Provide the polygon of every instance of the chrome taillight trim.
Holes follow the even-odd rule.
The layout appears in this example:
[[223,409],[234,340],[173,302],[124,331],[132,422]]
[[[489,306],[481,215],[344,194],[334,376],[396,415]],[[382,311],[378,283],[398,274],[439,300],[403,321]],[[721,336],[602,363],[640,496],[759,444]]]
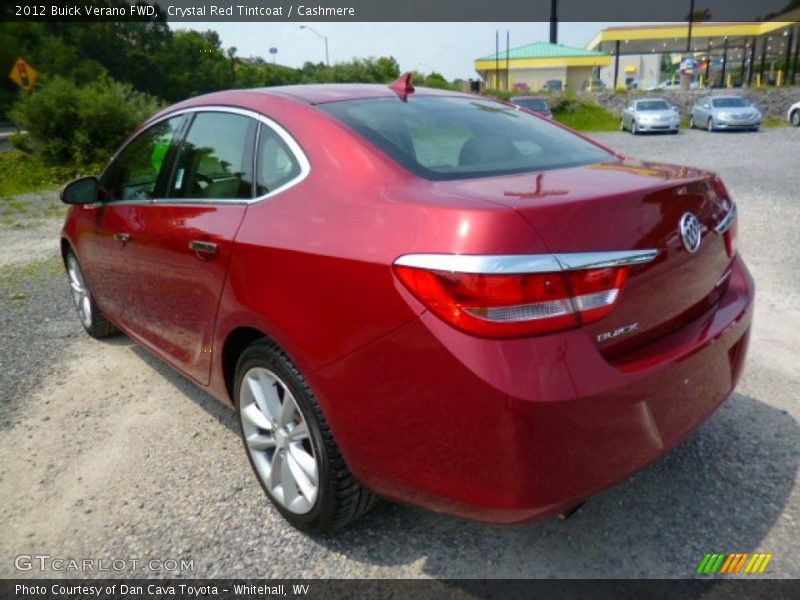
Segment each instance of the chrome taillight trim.
[[608,252],[584,253],[572,253],[558,254],[554,255],[562,266],[563,270],[574,270],[592,268],[599,268],[616,267],[647,263],[653,260],[658,254],[658,250],[652,249],[647,250]]
[[460,273],[490,275],[505,275],[565,271],[592,268],[616,267],[646,263],[651,261],[658,255],[658,249],[643,250],[581,253],[538,254],[534,255],[473,255],[430,253],[409,254],[401,256],[395,260],[394,265],[433,270]]
[[737,208],[736,204],[732,202],[731,207],[727,214],[723,218],[715,227],[714,229],[716,233],[721,234],[725,233],[731,226],[735,220],[737,216]]

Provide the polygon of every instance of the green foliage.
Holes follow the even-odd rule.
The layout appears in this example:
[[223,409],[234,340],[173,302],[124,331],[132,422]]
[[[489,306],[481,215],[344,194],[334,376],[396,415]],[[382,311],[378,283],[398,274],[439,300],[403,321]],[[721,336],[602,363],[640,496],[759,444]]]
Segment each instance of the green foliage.
[[362,59],[355,58],[346,62],[341,62],[331,66],[327,66],[321,63],[317,64],[306,62],[300,71],[297,83],[388,83],[396,79],[400,74],[399,66],[393,57],[386,57],[374,58]]
[[21,97],[10,111],[11,119],[21,128],[27,131],[30,148],[40,153],[44,161],[49,165],[70,164],[85,165],[105,160],[131,130],[158,109],[158,103],[153,97],[136,91],[129,85],[104,78],[80,87],[69,80],[57,77],[46,82],[30,95]]
[[426,87],[450,90],[456,90],[459,88],[454,84],[449,82],[440,74],[434,71],[425,76],[419,85]]
[[17,151],[0,153],[0,198],[7,198],[24,193],[55,188],[80,175],[99,173],[102,166],[98,164],[67,167],[55,167],[47,165],[40,156]]
[[560,112],[554,110],[554,116],[555,120],[573,129],[584,132],[615,131],[619,129],[619,121],[617,117],[601,106],[595,103],[583,102],[577,100],[569,105],[569,110],[565,110]]
[[483,95],[501,100],[508,101],[512,97],[512,93],[507,90],[486,88],[482,93]]

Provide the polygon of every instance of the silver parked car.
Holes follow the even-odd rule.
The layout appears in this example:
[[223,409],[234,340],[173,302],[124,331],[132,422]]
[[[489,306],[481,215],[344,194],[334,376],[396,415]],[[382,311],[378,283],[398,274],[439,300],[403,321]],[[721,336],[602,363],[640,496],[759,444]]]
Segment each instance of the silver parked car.
[[677,135],[680,124],[680,117],[675,107],[662,98],[645,98],[632,101],[622,112],[619,126],[622,131],[628,130],[633,134],[654,131],[669,132]]
[[700,127],[705,128],[709,131],[714,131],[720,129],[739,129],[756,130],[760,127],[762,116],[759,110],[746,99],[740,96],[706,96],[693,106],[690,115],[690,127]]
[[787,112],[787,118],[791,124],[796,127],[800,127],[800,101],[795,103],[791,106]]

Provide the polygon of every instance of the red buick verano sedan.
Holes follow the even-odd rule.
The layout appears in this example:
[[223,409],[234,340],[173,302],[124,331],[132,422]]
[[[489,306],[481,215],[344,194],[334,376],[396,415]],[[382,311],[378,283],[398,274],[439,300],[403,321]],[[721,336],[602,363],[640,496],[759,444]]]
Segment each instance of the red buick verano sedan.
[[65,187],[61,198],[72,206],[63,229],[61,246],[80,320],[91,336],[102,337],[121,330],[238,411],[247,456],[268,497],[291,523],[310,530],[327,530],[348,524],[369,509],[375,495],[489,522],[517,522],[559,513],[654,461],[696,429],[731,393],[741,373],[752,316],[754,284],[735,248],[736,208],[722,182],[708,171],[628,159],[561,126],[501,102],[457,93],[414,88],[403,78],[394,84],[301,86],[215,93],[173,105],[148,121],[119,149],[100,178],[82,178]]

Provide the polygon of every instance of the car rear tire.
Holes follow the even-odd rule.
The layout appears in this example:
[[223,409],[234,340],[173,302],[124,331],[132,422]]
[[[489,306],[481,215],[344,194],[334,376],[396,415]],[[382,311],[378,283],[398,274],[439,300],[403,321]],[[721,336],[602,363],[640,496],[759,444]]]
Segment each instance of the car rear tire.
[[82,325],[89,335],[98,339],[110,336],[118,332],[117,328],[108,320],[97,305],[86,282],[79,262],[74,252],[70,249],[65,255],[65,263],[75,307]]
[[622,132],[626,131],[625,125],[624,124],[624,120],[622,119],[620,119],[620,131]]
[[693,115],[690,115],[689,122],[689,128],[691,129],[695,129],[696,127]]
[[265,493],[282,516],[297,528],[315,532],[326,532],[344,527],[367,513],[375,503],[375,496],[359,484],[347,467],[316,399],[299,370],[279,347],[266,339],[260,339],[249,346],[239,358],[236,369],[234,391],[243,442],[250,463]]
[[799,109],[792,112],[790,120],[792,124],[796,127],[800,127],[800,109]]

